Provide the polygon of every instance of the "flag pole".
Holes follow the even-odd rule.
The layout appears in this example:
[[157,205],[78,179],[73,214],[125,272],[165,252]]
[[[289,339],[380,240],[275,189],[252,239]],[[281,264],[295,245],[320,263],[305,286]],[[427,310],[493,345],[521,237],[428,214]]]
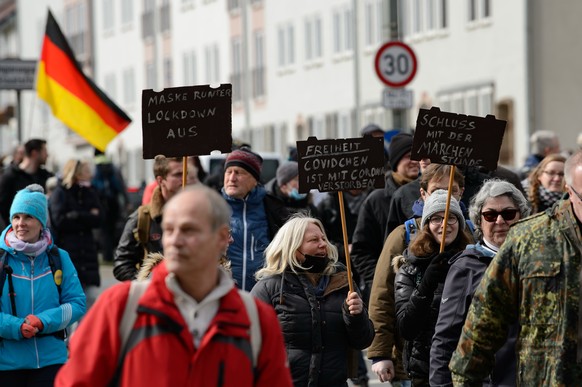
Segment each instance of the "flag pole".
[[[446,236],[447,224],[449,214],[450,204],[452,189],[454,183],[455,165],[451,165],[448,188],[447,191],[447,198],[444,217],[443,222],[443,228],[440,247],[441,254],[445,249]],[[459,226],[459,230],[461,229]]]

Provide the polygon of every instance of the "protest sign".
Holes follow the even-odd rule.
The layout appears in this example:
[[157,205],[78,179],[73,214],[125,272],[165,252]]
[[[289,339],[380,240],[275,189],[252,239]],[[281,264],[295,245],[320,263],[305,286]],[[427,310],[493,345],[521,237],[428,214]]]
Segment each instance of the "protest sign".
[[170,157],[182,157],[209,154],[213,151],[230,152],[232,145],[232,84],[222,84],[218,87],[212,87],[208,85],[168,88],[158,92],[149,89],[142,92],[142,117],[143,155],[144,159],[151,159],[160,154]]
[[459,166],[482,167],[491,171],[496,170],[501,146],[506,125],[506,121],[498,120],[492,115],[488,115],[484,118],[480,117],[446,112],[441,112],[439,108],[434,107],[429,110],[425,109],[420,109],[417,120],[411,153],[411,159],[416,160],[427,158],[433,163],[446,164]]
[[383,139],[370,136],[360,138],[321,140],[310,136],[307,141],[297,141],[297,147],[299,174],[299,192],[306,193],[311,189],[316,189],[321,192],[344,191],[358,189],[366,189],[370,187],[381,188],[385,185],[384,170],[384,152]]

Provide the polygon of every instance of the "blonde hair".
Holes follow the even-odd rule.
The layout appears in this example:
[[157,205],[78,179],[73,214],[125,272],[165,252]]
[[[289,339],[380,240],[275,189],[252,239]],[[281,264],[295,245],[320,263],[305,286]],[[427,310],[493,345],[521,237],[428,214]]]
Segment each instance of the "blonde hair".
[[82,171],[84,167],[89,166],[89,164],[87,161],[83,161],[76,159],[69,159],[65,164],[63,168],[62,179],[62,185],[69,189],[78,181],[78,176]]
[[[296,273],[300,270],[305,269],[297,259],[296,253],[302,244],[307,227],[311,224],[316,225],[322,232],[325,237],[325,231],[323,225],[320,220],[301,213],[298,213],[288,220],[280,229],[265,250],[265,266],[254,275],[257,280],[272,275],[280,274],[289,269]],[[326,239],[326,254],[331,261],[322,274],[329,274],[333,273],[335,264],[337,263],[338,255],[337,248]]]

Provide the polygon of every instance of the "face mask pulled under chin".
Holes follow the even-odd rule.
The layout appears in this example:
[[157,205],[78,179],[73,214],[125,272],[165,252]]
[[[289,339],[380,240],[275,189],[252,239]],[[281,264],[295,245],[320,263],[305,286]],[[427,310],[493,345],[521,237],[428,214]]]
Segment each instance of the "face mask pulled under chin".
[[300,252],[302,254],[303,254],[305,259],[301,265],[304,269],[305,272],[314,273],[322,273],[330,262],[330,258],[326,257],[307,255]]

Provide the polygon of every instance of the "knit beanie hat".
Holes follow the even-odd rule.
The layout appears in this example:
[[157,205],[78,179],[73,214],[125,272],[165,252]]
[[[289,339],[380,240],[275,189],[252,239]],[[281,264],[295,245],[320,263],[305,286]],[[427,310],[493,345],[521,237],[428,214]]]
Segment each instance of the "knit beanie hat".
[[48,209],[47,200],[42,186],[36,184],[32,184],[17,192],[13,200],[10,210],[10,221],[15,214],[26,214],[32,216],[38,220],[39,220],[42,225],[43,229],[46,228]]
[[[421,224],[421,229],[425,226],[433,215],[439,212],[444,212],[446,208],[447,195],[447,191],[441,189],[433,192],[425,202],[423,208]],[[464,231],[465,224],[465,220],[458,201],[451,195],[449,210],[449,215],[452,214],[458,218],[459,225],[459,229]]]
[[372,123],[363,127],[360,131],[361,136],[370,135],[375,132],[379,132],[377,131],[384,133],[384,130],[376,124]]
[[230,153],[226,159],[224,167],[225,170],[231,166],[236,166],[240,167],[244,169],[248,172],[258,181],[260,181],[260,177],[262,165],[263,160],[261,156],[253,152],[249,148],[243,147]]
[[288,161],[278,166],[276,173],[277,184],[280,186],[284,185],[290,181],[298,175],[298,163],[294,161]]
[[406,153],[410,152],[412,148],[413,138],[412,134],[403,133],[399,133],[391,138],[390,144],[388,150],[390,166],[395,171],[399,162]]

